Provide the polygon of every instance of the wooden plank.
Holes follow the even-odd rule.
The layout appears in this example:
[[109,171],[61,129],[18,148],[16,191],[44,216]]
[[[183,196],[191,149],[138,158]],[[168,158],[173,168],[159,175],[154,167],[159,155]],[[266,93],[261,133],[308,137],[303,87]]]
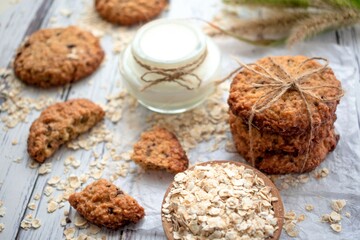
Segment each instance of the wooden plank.
[[9,5],[0,16],[0,35],[2,38],[0,48],[1,51],[0,66],[7,66],[12,58],[17,48],[23,39],[25,35],[30,33],[39,28],[42,21],[44,15],[52,4],[53,0],[33,0],[31,1],[21,1],[18,3]]
[[[1,132],[3,142],[0,147],[0,151],[6,153],[2,157],[2,167],[0,173],[0,178],[2,182],[0,193],[0,199],[3,201],[6,208],[6,215],[0,221],[6,222],[5,230],[1,233],[1,237],[5,239],[14,239],[17,233],[19,225],[31,194],[34,184],[38,177],[37,170],[29,169],[26,148],[26,141],[29,127],[29,123],[24,123],[6,132]],[[0,35],[9,37],[3,38],[0,48],[2,55],[0,62],[1,66],[7,66],[16,49],[26,35],[34,31],[39,28],[42,22],[44,15],[48,10],[53,1],[35,1],[23,1],[9,9],[4,15],[1,15],[1,20]],[[53,97],[60,96],[59,92],[55,90],[47,91],[46,95]],[[25,95],[36,98],[39,95],[33,91],[30,87]],[[31,114],[27,119],[31,122],[37,114]],[[11,141],[15,139],[18,140],[19,144],[12,146]],[[19,158],[23,160],[19,163],[15,163],[14,160]],[[2,112],[1,116],[5,116]]]

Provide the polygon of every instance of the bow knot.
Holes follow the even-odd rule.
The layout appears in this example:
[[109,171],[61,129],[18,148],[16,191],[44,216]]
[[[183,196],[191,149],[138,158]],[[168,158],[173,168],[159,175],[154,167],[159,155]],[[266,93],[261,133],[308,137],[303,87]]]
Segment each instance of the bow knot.
[[[309,96],[323,102],[330,101],[337,101],[344,95],[343,90],[339,87],[330,85],[306,86],[303,81],[307,78],[315,74],[322,73],[328,66],[328,60],[323,58],[315,57],[307,59],[300,64],[295,74],[293,75],[288,72],[283,66],[275,62],[273,58],[269,57],[269,59],[275,69],[275,72],[271,72],[260,65],[255,63],[247,65],[237,60],[240,66],[228,76],[217,82],[220,84],[237,72],[244,68],[262,77],[263,78],[261,83],[256,83],[252,84],[252,87],[257,88],[265,88],[269,90],[259,97],[252,107],[248,121],[250,148],[251,163],[254,167],[255,163],[253,149],[252,126],[253,119],[256,113],[260,113],[269,108],[283,96],[287,91],[292,90],[297,91],[305,105],[309,119],[310,126],[310,130],[307,144],[307,148],[303,165],[301,171],[302,172],[308,160],[311,144],[313,136],[314,122],[310,106],[305,96]],[[313,90],[321,88],[330,88],[338,90],[338,94],[333,97],[325,98],[316,94]],[[308,62],[313,60],[320,60],[325,61],[325,64],[320,67],[310,70],[304,73],[300,74],[302,67]],[[262,71],[259,71],[249,66],[254,65]]]
[[189,90],[192,90],[196,88],[199,88],[203,80],[196,74],[194,72],[204,61],[207,55],[207,49],[201,56],[192,62],[183,66],[176,68],[163,68],[153,67],[145,64],[138,59],[134,56],[135,61],[142,67],[147,70],[140,78],[143,81],[147,83],[141,90],[141,92],[153,86],[162,82],[173,82]]

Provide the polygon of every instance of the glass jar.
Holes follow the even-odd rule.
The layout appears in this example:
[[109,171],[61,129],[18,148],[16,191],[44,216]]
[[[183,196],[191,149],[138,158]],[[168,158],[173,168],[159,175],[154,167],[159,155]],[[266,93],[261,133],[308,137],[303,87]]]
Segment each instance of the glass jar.
[[195,107],[202,103],[208,96],[214,92],[215,86],[214,80],[219,78],[219,71],[221,60],[220,50],[211,39],[204,34],[188,20],[166,19],[161,19],[150,22],[139,29],[132,42],[122,53],[120,65],[120,71],[126,87],[131,94],[143,105],[151,110],[162,113],[178,113],[186,111]]

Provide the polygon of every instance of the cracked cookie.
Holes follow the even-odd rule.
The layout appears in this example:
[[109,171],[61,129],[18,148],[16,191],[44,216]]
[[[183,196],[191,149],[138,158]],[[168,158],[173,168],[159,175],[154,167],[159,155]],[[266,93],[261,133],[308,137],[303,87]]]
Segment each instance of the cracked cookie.
[[142,219],[145,215],[144,208],[138,204],[138,202],[133,198],[125,193],[110,182],[104,179],[101,179],[87,186],[83,191],[70,195],[69,200],[70,205],[76,209],[80,215],[81,215],[90,222],[98,226],[115,230],[129,223],[136,223]]
[[63,144],[75,138],[82,133],[86,132],[104,118],[105,113],[101,107],[86,99],[74,99],[66,102],[57,103],[46,108],[36,120],[31,124],[28,140],[28,145],[27,149],[30,156],[35,160],[41,163],[45,161],[45,159],[53,155],[58,148]]
[[155,127],[150,130],[141,134],[141,138],[134,146],[134,151],[132,157],[133,161],[141,166],[146,169],[160,169],[165,170],[169,172],[176,173],[181,172],[187,169],[188,165],[188,159],[185,152],[182,147],[175,135],[167,130],[163,128],[159,127]]
[[107,21],[112,23],[129,26],[130,25],[147,22],[160,14],[168,4],[168,0],[95,0],[95,7],[100,16]]
[[65,28],[42,29],[32,34],[23,44],[18,50],[14,62],[14,69],[16,76],[26,83],[32,85],[43,88],[48,88],[54,86],[59,86],[75,82],[93,73],[100,65],[104,57],[104,52],[101,47],[98,39],[90,33],[73,26]]

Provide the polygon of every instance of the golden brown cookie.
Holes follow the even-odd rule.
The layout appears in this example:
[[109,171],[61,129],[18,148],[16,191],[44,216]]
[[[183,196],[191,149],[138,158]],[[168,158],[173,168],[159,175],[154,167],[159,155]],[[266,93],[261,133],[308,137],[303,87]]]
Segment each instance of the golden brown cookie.
[[[309,133],[307,132],[299,134],[291,135],[285,135],[275,134],[270,132],[264,131],[260,131],[254,127],[252,129],[252,137],[254,148],[262,152],[274,152],[278,151],[285,152],[291,154],[302,154],[306,152],[308,144],[309,138]],[[249,131],[248,124],[241,119],[230,112],[229,121],[230,125],[233,135],[237,135],[241,138],[249,139]],[[328,133],[334,131],[334,122],[336,119],[336,115],[334,114],[333,118],[317,127],[313,132],[311,141],[316,142],[321,141],[330,134]]]
[[[306,106],[298,91],[293,90],[289,90],[269,108],[260,113],[256,113],[253,120],[253,124],[261,130],[270,131],[284,135],[300,134],[308,131],[310,127],[310,122]],[[257,88],[252,84],[259,84],[270,83],[267,79],[244,68],[233,80],[230,91],[228,102],[231,112],[236,116],[242,118],[246,121],[249,119],[252,107],[259,98],[269,91],[267,87]],[[294,76],[299,76],[296,72],[304,73],[321,67],[322,65],[314,60],[309,61],[301,67],[299,66],[308,58],[303,56],[280,56],[271,58]],[[313,125],[315,128],[325,122],[334,115],[338,101],[321,101],[306,95],[312,114],[313,120]],[[335,87],[341,87],[340,83],[336,78],[332,70],[328,68],[321,73],[317,73],[305,78],[302,82],[302,87],[315,87],[325,85]],[[311,89],[311,91],[319,96],[326,98],[331,98],[336,96],[340,93],[336,88],[323,87]],[[271,72],[276,68],[268,57],[255,62]],[[265,72],[257,66],[252,65],[251,67],[260,72]]]
[[168,4],[168,0],[95,0],[95,6],[97,11],[102,18],[109,22],[113,23],[127,26],[145,22],[147,22],[160,14]]
[[86,220],[100,227],[106,227],[115,230],[129,223],[136,223],[142,219],[145,215],[144,208],[137,203],[137,201],[125,193],[110,182],[104,179],[101,179],[89,185],[81,192],[70,195],[69,200],[70,205],[76,209]]
[[[323,138],[312,141],[311,144],[308,158],[306,159],[304,154],[293,153],[280,150],[268,150],[260,145],[254,145],[253,154],[255,161],[255,167],[264,172],[270,174],[277,174],[300,173],[311,171],[317,167],[324,160],[328,153],[336,147],[339,137],[335,133],[334,129],[330,129]],[[248,136],[237,134],[236,130],[232,126],[231,130],[236,148],[241,155],[250,163],[252,162],[251,153],[249,148],[250,144]],[[264,143],[267,139],[263,139]],[[304,161],[306,161],[305,166]]]
[[38,119],[37,119],[32,123],[28,139],[28,153],[33,159],[39,162],[44,162],[46,158],[50,157],[61,145],[75,138],[82,133],[86,132],[104,118],[105,113],[101,107],[86,99],[76,99],[65,102],[59,103],[50,106],[43,111]]
[[31,35],[18,50],[14,63],[14,69],[16,76],[26,83],[32,85],[44,88],[55,86],[59,86],[75,82],[93,73],[100,65],[104,57],[104,52],[101,47],[98,39],[90,33],[73,26],[65,28],[43,29],[36,32]]
[[146,169],[161,169],[165,170],[169,172],[176,173],[181,172],[187,169],[188,165],[188,159],[185,152],[182,147],[175,135],[167,130],[159,127],[155,127],[150,130],[141,134],[141,138],[134,146],[134,151],[132,156],[132,160]]

